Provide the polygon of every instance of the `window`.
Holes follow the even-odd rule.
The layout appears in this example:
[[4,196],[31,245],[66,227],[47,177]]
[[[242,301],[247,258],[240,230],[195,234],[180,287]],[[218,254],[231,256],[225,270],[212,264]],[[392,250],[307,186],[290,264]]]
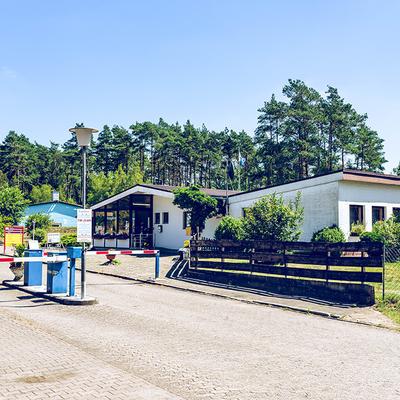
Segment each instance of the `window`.
[[185,228],[190,227],[191,221],[191,214],[189,212],[185,211],[184,213],[183,211],[183,229],[187,229]]
[[104,216],[104,212],[102,211],[98,212],[97,210],[94,214],[95,224],[95,234],[104,234],[104,221],[105,223]]
[[385,218],[385,211],[384,207],[380,207],[374,206],[372,208],[372,223],[375,223],[379,221],[383,221]]
[[117,222],[117,218],[116,217],[117,211],[107,211],[106,214],[106,232],[107,234],[116,233]]
[[119,211],[118,220],[118,233],[121,234],[129,234],[129,211],[125,210],[121,210]]
[[393,215],[394,219],[398,222],[400,222],[400,208],[398,208],[394,207],[393,210]]
[[160,224],[160,213],[155,213],[155,224]]
[[163,224],[168,224],[169,222],[169,213],[167,212],[163,212]]
[[364,224],[364,207],[359,205],[350,205],[350,226],[352,226],[354,224]]

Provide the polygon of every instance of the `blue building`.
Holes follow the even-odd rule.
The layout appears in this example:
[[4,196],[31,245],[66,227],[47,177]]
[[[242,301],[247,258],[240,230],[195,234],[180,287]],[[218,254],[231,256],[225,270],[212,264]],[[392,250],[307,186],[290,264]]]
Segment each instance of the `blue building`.
[[67,203],[62,201],[54,200],[53,201],[34,204],[29,205],[25,210],[25,216],[24,220],[29,216],[33,214],[40,213],[47,214],[51,219],[55,225],[65,227],[76,227],[77,221],[77,210],[83,207],[76,204]]

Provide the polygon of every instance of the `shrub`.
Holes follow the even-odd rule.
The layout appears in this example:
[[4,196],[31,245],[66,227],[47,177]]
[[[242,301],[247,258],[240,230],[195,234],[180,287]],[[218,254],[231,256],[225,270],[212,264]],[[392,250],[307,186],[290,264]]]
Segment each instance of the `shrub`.
[[79,244],[77,241],[77,235],[75,234],[66,234],[61,236],[61,243],[64,247],[75,246],[79,246]]
[[373,226],[372,233],[376,234],[376,237],[380,236],[385,244],[389,246],[396,246],[400,245],[400,223],[396,222],[395,218],[392,217],[388,219],[389,220],[376,222]]
[[360,241],[365,242],[384,242],[384,238],[380,233],[372,231],[373,232],[363,232],[360,236]]
[[251,207],[246,210],[246,214],[243,220],[244,233],[246,239],[261,239],[277,241],[297,241],[301,234],[300,225],[303,220],[303,209],[300,204],[300,193],[297,194],[295,200],[285,204],[282,196],[275,193],[264,197],[258,201]]
[[329,227],[326,227],[314,233],[312,238],[311,241],[314,242],[325,242],[334,243],[345,242],[346,240],[345,235],[341,229],[335,225],[333,225]]
[[41,244],[45,244],[47,240],[47,232],[46,230],[42,228],[37,228],[39,229],[35,229],[34,236],[35,240],[36,240]]
[[224,216],[215,231],[215,239],[220,240],[222,239],[239,240],[243,239],[244,235],[243,223],[242,219],[238,219],[231,216]]

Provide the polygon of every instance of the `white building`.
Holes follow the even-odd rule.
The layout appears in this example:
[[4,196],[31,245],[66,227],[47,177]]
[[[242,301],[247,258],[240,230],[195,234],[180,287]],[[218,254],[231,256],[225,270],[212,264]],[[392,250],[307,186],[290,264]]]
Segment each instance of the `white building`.
[[[244,192],[228,191],[229,211],[230,215],[237,217],[243,216],[244,210],[266,195],[274,193],[281,194],[285,200],[293,200],[300,191],[304,215],[301,240],[309,241],[314,232],[327,226],[338,225],[348,237],[353,223],[363,223],[367,230],[371,230],[372,224],[376,221],[389,218],[393,213],[400,213],[400,177],[353,170],[345,170],[275,186]],[[94,238],[93,243],[94,247],[126,248],[141,247],[145,244],[159,248],[176,249],[182,247],[184,241],[190,238],[190,232],[185,228],[189,225],[187,214],[173,204],[174,195],[172,186],[140,184],[101,202],[93,206],[93,226]],[[208,220],[202,236],[212,238],[220,218],[212,218]],[[226,197],[226,190],[208,189],[201,189],[222,202]]]
[[274,193],[281,194],[285,200],[294,200],[296,194],[300,192],[302,205],[304,209],[304,219],[301,240],[309,241],[315,232],[327,226],[336,225],[342,229],[347,237],[350,235],[351,225],[357,223],[361,223],[365,225],[366,230],[371,230],[374,222],[388,218],[394,213],[400,213],[400,177],[355,170],[345,170],[305,179],[289,183],[232,195],[229,197],[230,215],[241,218],[245,209],[253,204],[263,196]]
[[[93,211],[93,245],[97,247],[118,248],[140,248],[144,246],[172,249],[177,249],[183,246],[184,241],[190,238],[190,232],[187,228],[190,224],[187,214],[173,204],[174,195],[173,190],[177,188],[172,186],[143,184],[138,184],[91,207]],[[213,189],[200,189],[205,193],[217,198],[221,202],[226,198],[226,194],[230,195],[238,192]],[[206,237],[213,237],[219,218],[210,218],[206,223],[203,233]]]

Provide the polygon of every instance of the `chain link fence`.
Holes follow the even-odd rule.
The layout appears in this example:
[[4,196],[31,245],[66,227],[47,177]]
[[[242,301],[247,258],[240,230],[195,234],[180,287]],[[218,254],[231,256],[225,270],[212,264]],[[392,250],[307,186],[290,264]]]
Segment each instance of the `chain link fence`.
[[[400,247],[385,246],[385,258],[384,281],[383,286],[381,292],[385,301],[395,303],[400,303]],[[380,295],[377,293],[378,297]]]

